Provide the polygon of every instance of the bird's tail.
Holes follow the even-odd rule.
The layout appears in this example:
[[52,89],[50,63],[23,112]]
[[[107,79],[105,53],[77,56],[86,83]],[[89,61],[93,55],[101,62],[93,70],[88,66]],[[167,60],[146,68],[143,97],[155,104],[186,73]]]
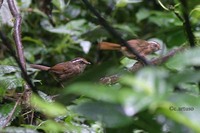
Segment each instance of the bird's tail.
[[44,70],[42,71],[47,71],[51,68],[49,67],[41,65],[31,64],[30,64],[30,67],[35,69]]
[[107,42],[102,42],[97,45],[99,45],[99,49],[102,50],[120,50],[121,46],[119,44]]

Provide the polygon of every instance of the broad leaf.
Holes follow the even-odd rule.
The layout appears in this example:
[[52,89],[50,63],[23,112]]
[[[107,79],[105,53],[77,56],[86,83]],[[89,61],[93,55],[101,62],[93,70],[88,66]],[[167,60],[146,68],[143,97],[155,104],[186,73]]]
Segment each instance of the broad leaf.
[[178,70],[183,70],[187,67],[192,66],[199,66],[200,64],[200,47],[196,47],[198,48],[189,49],[191,50],[186,50],[183,52],[179,53],[172,58],[166,63],[167,67],[171,68],[169,69]]

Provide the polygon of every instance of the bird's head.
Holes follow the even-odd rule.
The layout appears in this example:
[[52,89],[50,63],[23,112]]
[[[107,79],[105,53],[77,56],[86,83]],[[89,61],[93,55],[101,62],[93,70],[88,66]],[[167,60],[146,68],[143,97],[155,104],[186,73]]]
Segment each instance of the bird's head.
[[154,51],[153,52],[159,51],[157,50],[160,50],[160,44],[158,42],[154,41],[148,41],[148,43],[150,44],[150,48]]
[[84,71],[84,69],[85,69],[87,65],[92,64],[85,59],[80,57],[78,57],[70,61],[75,65],[80,67],[79,68],[82,70],[80,71]]

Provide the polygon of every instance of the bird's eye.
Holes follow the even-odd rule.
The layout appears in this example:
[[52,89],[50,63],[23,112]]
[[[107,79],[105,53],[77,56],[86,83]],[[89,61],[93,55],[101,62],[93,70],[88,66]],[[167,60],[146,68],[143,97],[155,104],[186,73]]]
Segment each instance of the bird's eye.
[[85,62],[84,61],[80,61],[80,64],[85,64]]

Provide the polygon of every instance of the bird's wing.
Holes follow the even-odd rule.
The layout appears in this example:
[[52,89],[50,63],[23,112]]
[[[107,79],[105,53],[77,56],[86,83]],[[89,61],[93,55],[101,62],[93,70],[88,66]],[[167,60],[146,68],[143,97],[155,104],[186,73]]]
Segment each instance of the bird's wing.
[[49,69],[50,72],[57,74],[62,74],[63,73],[66,66],[64,64],[66,63],[61,63],[57,64]]

